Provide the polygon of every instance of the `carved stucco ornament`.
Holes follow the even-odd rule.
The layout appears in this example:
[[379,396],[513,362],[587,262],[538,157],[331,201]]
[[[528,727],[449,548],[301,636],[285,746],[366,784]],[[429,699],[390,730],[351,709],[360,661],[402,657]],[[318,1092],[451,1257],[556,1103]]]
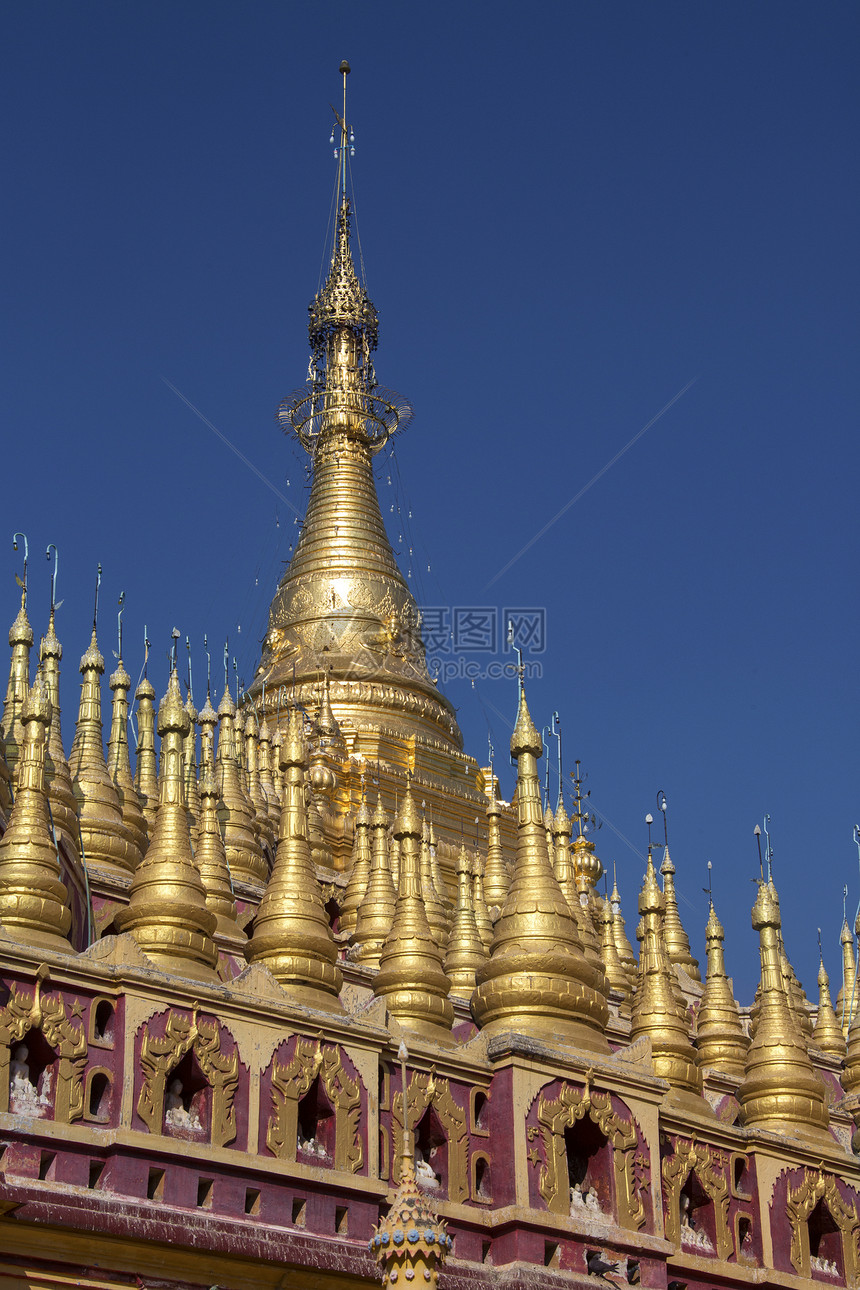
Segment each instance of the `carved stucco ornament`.
[[148,1025],[144,1030],[140,1054],[140,1066],[145,1076],[136,1110],[151,1132],[161,1134],[164,1120],[167,1077],[186,1054],[193,1050],[202,1074],[209,1084],[212,1094],[210,1141],[213,1146],[222,1147],[234,1141],[237,1131],[234,1097],[238,1082],[238,1049],[228,1058],[221,1050],[221,1028],[218,1021],[198,1020],[198,1005],[194,1004],[191,1018],[174,1011],[169,1012],[164,1037],[151,1036]]
[[[409,1128],[414,1131],[428,1107],[432,1105],[446,1134],[448,1157],[448,1199],[455,1203],[461,1203],[469,1198],[468,1171],[468,1141],[467,1112],[453,1100],[448,1079],[437,1077],[434,1069],[428,1073],[412,1075],[408,1092]],[[399,1091],[392,1099],[392,1129],[393,1141],[400,1142],[403,1128],[403,1094]],[[395,1186],[399,1182],[400,1157],[395,1153],[392,1169],[392,1182]]]
[[10,998],[0,1013],[0,1112],[8,1112],[10,1092],[10,1046],[20,1041],[32,1030],[38,1030],[58,1056],[58,1063],[53,1105],[53,1117],[56,1122],[71,1123],[81,1117],[84,1105],[83,1078],[86,1065],[88,1047],[82,1020],[69,1019],[63,997],[58,994],[56,998],[43,998],[41,991],[48,974],[44,965],[38,972],[32,995],[25,995],[17,984],[12,985]]
[[681,1240],[680,1194],[692,1170],[704,1192],[713,1203],[715,1219],[716,1253],[719,1258],[727,1260],[733,1252],[734,1244],[728,1221],[729,1207],[729,1187],[723,1154],[692,1138],[688,1143],[678,1138],[674,1145],[674,1154],[664,1159],[662,1166],[666,1200],[665,1233],[668,1240],[680,1247]]
[[266,1141],[269,1150],[280,1159],[295,1161],[297,1152],[299,1104],[318,1074],[334,1111],[335,1127],[334,1168],[344,1172],[357,1172],[363,1164],[363,1147],[360,1131],[361,1100],[359,1082],[347,1073],[337,1047],[299,1037],[291,1060],[284,1064],[274,1062],[272,1074],[272,1111],[267,1128]]
[[840,1233],[846,1286],[857,1287],[860,1274],[860,1222],[855,1201],[849,1204],[839,1192],[834,1175],[823,1172],[823,1163],[819,1169],[806,1169],[803,1183],[795,1189],[787,1187],[786,1212],[791,1230],[790,1258],[793,1266],[801,1277],[811,1279],[811,1255],[808,1221],[819,1200],[824,1199],[830,1214]]
[[625,1119],[612,1109],[610,1094],[593,1091],[591,1087],[592,1071],[586,1073],[584,1088],[580,1090],[565,1083],[556,1099],[539,1098],[537,1118],[544,1149],[545,1163],[541,1166],[538,1184],[540,1193],[551,1212],[567,1215],[569,1211],[569,1191],[567,1180],[565,1129],[587,1116],[603,1133],[612,1148],[618,1225],[634,1231],[644,1226],[646,1217],[643,1194],[647,1187],[647,1155],[638,1151],[639,1135],[632,1117]]

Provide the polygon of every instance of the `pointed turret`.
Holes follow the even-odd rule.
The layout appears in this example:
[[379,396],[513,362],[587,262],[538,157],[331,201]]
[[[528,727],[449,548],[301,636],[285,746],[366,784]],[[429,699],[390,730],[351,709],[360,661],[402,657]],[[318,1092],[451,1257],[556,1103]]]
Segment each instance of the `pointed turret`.
[[[361,803],[355,818],[355,823],[350,874],[340,909],[339,930],[351,936],[356,928],[359,910],[363,902],[371,871],[371,853],[369,835],[371,820],[363,793]],[[376,814],[382,812],[381,799],[378,795]]]
[[638,980],[638,964],[631,945],[626,934],[626,927],[621,908],[620,894],[617,885],[617,881],[614,877],[613,889],[610,897],[613,915],[613,933],[620,960],[634,986]]
[[444,969],[451,982],[451,995],[469,1001],[475,986],[476,971],[486,962],[487,952],[481,939],[474,913],[470,879],[471,863],[465,845],[461,844],[457,867],[458,883],[458,896]]
[[240,783],[240,774],[236,756],[236,742],[234,728],[236,709],[229,692],[229,687],[225,686],[225,691],[218,709],[219,731],[216,765],[216,778],[219,794],[218,814],[229,867],[233,879],[258,884],[266,880],[267,866],[257,839],[249,805]]
[[511,754],[517,761],[517,796],[518,830],[516,867],[502,914],[496,925],[490,960],[478,973],[472,1008],[477,1025],[492,1032],[507,1030],[541,1033],[551,1038],[601,1052],[609,1051],[604,1031],[608,1015],[602,970],[598,973],[587,963],[568,907],[552,871],[547,851],[536,762],[543,752],[542,742],[529,712],[521,678],[517,721],[511,742]]
[[835,1009],[838,1021],[846,1038],[858,1004],[858,977],[854,946],[854,939],[846,917],[843,921],[840,936],[840,942],[842,950],[842,986],[838,992]]
[[147,828],[148,837],[152,837],[157,813],[159,796],[155,744],[155,711],[154,706],[155,690],[145,673],[135,692],[135,700],[137,704],[137,718],[138,734],[136,750],[136,764],[134,785],[140,801]]
[[249,961],[263,963],[293,1000],[307,1006],[339,1013],[343,1011],[338,997],[343,979],[337,965],[337,950],[310,855],[305,802],[305,773],[308,765],[302,713],[293,707],[289,714],[289,724],[280,752],[280,764],[285,773],[285,789],[274,868],[256,916],[253,933],[245,952]]
[[277,838],[277,831],[273,829],[270,821],[267,798],[261,781],[259,766],[260,761],[259,728],[255,711],[252,707],[247,713],[245,728],[245,753],[248,779],[249,795],[255,814],[259,838],[274,854]]
[[611,903],[608,899],[601,900],[600,901],[602,935],[601,940],[601,959],[606,981],[607,988],[622,997],[622,1006],[629,1014],[629,1004],[633,991],[629,978],[622,964],[618,953],[613,930],[613,915]]
[[111,731],[108,747],[108,772],[119,796],[123,827],[129,843],[129,860],[134,869],[138,865],[147,846],[147,829],[140,802],[135,789],[131,773],[127,733],[128,701],[131,679],[119,657],[116,669],[110,678],[109,685],[113,695]]
[[485,950],[488,954],[494,937],[493,924],[487,907],[484,889],[484,882],[483,863],[480,856],[476,852],[472,864],[472,890],[474,913],[476,923],[480,939]]
[[[373,968],[379,968],[381,952],[393,923],[397,899],[389,865],[387,832],[388,818],[378,794],[376,807],[371,823],[372,838],[370,872],[364,896],[360,904],[352,940],[353,948],[349,956]],[[356,830],[366,830],[368,822],[367,809],[363,801],[359,813],[362,818],[360,825],[356,822]],[[361,850],[365,850],[366,842],[361,842]]]
[[503,908],[510,884],[510,874],[504,859],[501,838],[501,805],[496,796],[496,782],[491,767],[490,774],[489,787],[487,791],[488,801],[486,810],[488,825],[487,859],[484,876],[484,892],[491,918],[494,922]]
[[673,972],[662,936],[662,920],[664,899],[658,884],[649,845],[647,868],[639,901],[639,909],[643,922],[643,939],[640,957],[640,981],[632,1012],[631,1042],[647,1035],[651,1044],[652,1062],[655,1073],[670,1082],[674,1094],[697,1094],[700,1088],[699,1074],[687,1019],[676,1000],[672,984]]
[[445,908],[437,893],[433,879],[430,850],[430,828],[425,818],[422,822],[420,854],[420,872],[422,893],[425,910],[432,934],[440,947],[443,958],[447,950],[450,932],[450,922]]
[[271,834],[274,840],[273,847],[276,843],[279,826],[280,810],[280,796],[277,790],[273,773],[271,735],[268,721],[264,719],[260,725],[259,746],[259,769],[260,781],[266,798],[267,810]]
[[553,839],[554,873],[560,888],[572,912],[575,912],[575,905],[580,904],[573,875],[573,869],[570,852],[571,844],[572,825],[564,805],[563,799],[560,794],[554,818]]
[[87,864],[125,873],[133,872],[140,855],[123,823],[120,796],[108,770],[103,744],[100,683],[104,668],[104,660],[99,650],[94,626],[89,648],[81,658],[80,669],[83,678],[78,720],[69,761],[74,793],[77,802],[83,848]]
[[433,884],[437,897],[443,906],[446,917],[450,924],[454,908],[454,901],[450,898],[447,885],[443,874],[439,856],[439,848],[432,820],[429,825],[430,868]]
[[772,883],[762,881],[752,912],[752,923],[760,938],[761,978],[758,1015],[746,1061],[744,1078],[738,1091],[742,1122],[746,1127],[762,1128],[775,1132],[820,1136],[827,1127],[829,1119],[822,1082],[814,1070],[802,1035],[791,1014],[784,991],[780,961],[779,936],[781,923],[778,900]]
[[196,850],[199,829],[199,819],[201,806],[198,785],[197,742],[197,725],[200,717],[194,704],[190,687],[185,703],[185,710],[189,720],[189,727],[183,743],[183,761],[185,784],[186,806],[189,821],[189,830],[193,846]]
[[62,647],[55,633],[55,615],[52,607],[47,634],[41,642],[41,673],[51,701],[52,714],[45,765],[45,783],[55,828],[63,831],[74,854],[79,857],[80,847],[78,828],[77,802],[73,790],[71,776],[63,745],[59,699],[59,664],[62,657]]
[[215,980],[216,949],[211,937],[217,918],[206,906],[205,890],[192,853],[184,791],[183,742],[189,727],[176,672],[172,669],[167,691],[159,706],[157,730],[161,740],[161,764],[159,782],[159,805],[150,845],[133,878],[128,907],[117,914],[114,922],[120,932],[130,932],[144,953],[162,970],[202,980]]
[[692,954],[689,939],[680,918],[674,883],[675,867],[671,860],[667,843],[664,850],[664,855],[660,870],[663,880],[664,913],[663,922],[663,935],[668,955],[672,964],[681,967],[694,981],[701,981],[699,963]]
[[400,1025],[437,1039],[444,1039],[453,1022],[453,1008],[448,998],[450,983],[443,969],[442,951],[431,933],[422,895],[420,862],[421,824],[412,796],[411,788],[407,788],[395,826],[395,834],[400,844],[400,882],[393,924],[381,952],[380,969],[374,981],[374,994],[384,999],[387,1009]]
[[28,945],[41,946],[72,953],[67,936],[71,923],[67,891],[61,879],[59,861],[52,837],[44,776],[49,726],[51,721],[51,700],[40,673],[16,713],[20,723],[17,793],[7,828],[0,842],[0,926],[9,937]]
[[698,1013],[696,1033],[700,1071],[710,1067],[728,1075],[743,1077],[744,1065],[750,1041],[743,1028],[738,1005],[734,998],[725,967],[723,946],[724,932],[711,901],[706,928],[707,960],[706,982]]
[[18,786],[18,763],[20,759],[23,739],[22,711],[29,691],[29,655],[34,639],[26,608],[27,592],[26,582],[23,586],[19,612],[9,630],[9,641],[11,652],[10,672],[0,728],[4,742],[5,760],[10,773],[13,786]]
[[838,1022],[831,1000],[829,978],[823,963],[823,958],[820,953],[820,963],[818,975],[819,1001],[817,1018],[812,1037],[812,1045],[820,1051],[840,1060],[844,1060],[847,1052],[846,1039]]

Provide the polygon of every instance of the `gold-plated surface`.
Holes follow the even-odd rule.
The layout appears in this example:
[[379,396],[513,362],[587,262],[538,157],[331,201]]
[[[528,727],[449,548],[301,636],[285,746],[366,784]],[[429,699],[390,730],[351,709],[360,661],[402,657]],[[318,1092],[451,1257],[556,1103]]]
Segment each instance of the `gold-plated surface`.
[[622,996],[624,1012],[629,1014],[628,1004],[633,992],[630,982],[619,957],[614,933],[614,920],[611,902],[598,897],[601,928],[601,960],[608,989]]
[[198,839],[194,859],[204,888],[206,907],[216,918],[213,936],[218,946],[233,951],[243,946],[247,940],[246,933],[238,926],[235,900],[217,815],[219,797],[212,762],[204,760],[199,781],[199,796]]
[[189,719],[189,728],[183,742],[183,759],[186,805],[192,846],[196,848],[198,836],[200,807],[198,784],[197,741],[197,725],[199,716],[189,690],[185,704],[186,713]]
[[487,906],[484,888],[484,865],[480,856],[476,853],[473,858],[471,867],[472,879],[472,896],[475,920],[482,945],[488,955],[493,939],[493,923]]
[[438,1271],[444,1262],[451,1247],[451,1240],[431,1203],[418,1186],[414,1165],[413,1130],[404,1125],[399,1160],[399,1183],[388,1212],[375,1229],[368,1246],[376,1257],[382,1282],[391,1285],[437,1285]]
[[396,562],[381,517],[371,466],[372,453],[380,446],[371,410],[375,387],[369,353],[376,346],[377,315],[355,273],[349,239],[350,204],[345,197],[341,204],[329,278],[311,308],[311,342],[323,365],[318,394],[320,432],[313,442],[299,434],[313,459],[313,479],[306,516],[296,550],[271,607],[261,667],[251,693],[257,694],[264,682],[273,695],[280,685],[289,685],[296,700],[310,707],[321,671],[331,678],[330,703],[342,727],[384,723],[404,734],[439,740],[453,750],[463,746],[453,709],[437,689],[427,670],[418,607]]
[[858,991],[858,972],[854,946],[854,939],[847,919],[843,917],[843,922],[840,934],[840,941],[842,952],[842,983],[837,995],[835,1011],[846,1038],[852,1021],[860,1002],[860,991]]
[[216,765],[216,778],[219,794],[218,815],[230,871],[234,878],[256,884],[264,883],[267,872],[265,860],[257,839],[250,807],[241,785],[241,777],[236,755],[235,721],[237,714],[229,690],[226,686],[218,708],[219,730]]
[[631,1030],[631,1042],[645,1036],[650,1040],[653,1067],[656,1074],[668,1080],[673,1089],[694,1093],[700,1090],[700,1079],[688,1021],[676,999],[672,983],[674,973],[662,938],[662,921],[664,898],[658,884],[650,848],[647,866],[639,901],[639,909],[643,922],[643,939],[640,960],[640,983],[634,1001]]
[[291,997],[309,1006],[337,1013],[343,1012],[338,996],[343,981],[337,963],[337,951],[311,860],[305,805],[305,774],[307,767],[307,749],[302,726],[302,713],[292,707],[286,735],[280,750],[280,765],[285,774],[285,790],[274,867],[256,916],[253,934],[245,950],[250,963],[262,962]]
[[698,962],[692,954],[689,939],[680,918],[674,883],[675,867],[671,859],[668,844],[664,850],[663,860],[660,869],[663,880],[664,911],[663,920],[663,938],[671,964],[680,966],[694,981],[700,981],[700,971]]
[[148,837],[151,837],[158,808],[159,793],[155,744],[155,711],[154,706],[155,690],[145,674],[135,692],[138,732],[136,751],[135,788],[140,800],[147,828]]
[[273,829],[269,815],[268,802],[260,777],[259,727],[255,711],[251,708],[247,712],[245,726],[245,756],[248,784],[248,794],[254,811],[259,840],[274,854],[277,837],[277,830]]
[[380,968],[373,985],[375,995],[384,999],[387,1009],[403,1027],[440,1038],[449,1030],[453,1022],[453,1008],[448,998],[450,983],[443,969],[442,951],[432,934],[422,895],[420,860],[422,824],[412,796],[411,788],[407,788],[395,826],[395,835],[400,844],[399,889],[393,924],[381,952]]
[[26,605],[27,590],[23,586],[20,609],[10,628],[9,639],[11,651],[10,671],[0,727],[3,736],[6,762],[14,786],[18,784],[18,765],[21,755],[23,739],[22,712],[29,689],[29,655],[34,639],[33,632],[27,616]]
[[831,999],[829,979],[821,957],[818,975],[819,1001],[817,1018],[812,1037],[812,1043],[817,1049],[841,1060],[845,1059],[847,1051],[846,1040],[836,1016]]
[[56,635],[54,613],[52,609],[47,632],[41,643],[41,673],[50,698],[52,712],[45,766],[45,782],[54,826],[63,832],[75,855],[79,857],[80,847],[78,828],[77,803],[72,786],[71,776],[63,745],[59,699],[59,666],[62,656],[62,647]]
[[81,659],[80,670],[83,677],[77,726],[69,760],[73,789],[78,806],[81,837],[87,864],[94,863],[106,869],[128,873],[135,869],[139,856],[123,824],[120,796],[108,770],[103,746],[100,679],[104,671],[104,660],[99,650],[94,627],[89,647]]
[[422,821],[420,855],[420,873],[422,896],[427,919],[433,936],[440,948],[443,958],[447,950],[450,933],[450,920],[446,909],[439,897],[433,878],[430,843],[430,828],[426,819]]
[[572,825],[560,794],[553,820],[552,854],[554,859],[553,867],[556,879],[572,913],[576,917],[576,910],[579,905],[579,899],[574,878],[571,848]]
[[626,927],[621,908],[620,894],[617,885],[617,881],[614,880],[612,893],[610,898],[613,915],[613,933],[620,960],[628,975],[631,985],[635,987],[638,981],[638,964],[631,945],[626,934]]
[[61,880],[58,858],[51,834],[45,780],[45,764],[52,702],[40,673],[38,673],[19,710],[20,732],[17,791],[8,826],[0,842],[0,924],[8,936],[25,943],[45,946],[71,953],[67,936],[71,922],[67,891]]
[[491,918],[495,921],[503,909],[510,883],[510,873],[504,857],[500,825],[502,809],[495,792],[496,782],[491,770],[489,778],[488,799],[486,810],[488,825],[488,836],[487,859],[484,876],[484,892]]
[[696,1021],[696,1037],[700,1070],[711,1067],[726,1074],[743,1077],[745,1060],[750,1041],[743,1028],[738,1005],[734,998],[725,968],[723,944],[724,931],[711,901],[706,928],[707,961],[706,982]]
[[273,753],[269,723],[264,719],[260,725],[259,750],[259,769],[260,781],[265,795],[269,822],[273,843],[273,850],[276,844],[279,826],[281,804],[273,773]]
[[[363,901],[369,880],[371,868],[371,854],[369,834],[371,821],[365,800],[363,796],[360,806],[354,820],[354,832],[350,875],[341,904],[339,926],[341,931],[351,935],[356,929],[358,913]],[[377,814],[382,810],[381,799],[377,799]]]
[[132,681],[119,658],[116,669],[110,678],[109,685],[113,695],[111,728],[108,749],[108,771],[119,795],[123,829],[129,844],[129,861],[135,869],[141,859],[147,844],[146,824],[132,778],[127,737],[128,695]]
[[779,936],[781,921],[776,890],[771,882],[761,882],[752,913],[752,923],[760,938],[761,978],[758,1014],[750,1047],[746,1059],[744,1077],[738,1092],[742,1122],[749,1127],[761,1127],[777,1132],[824,1133],[829,1121],[822,1083],[813,1070],[805,1042],[789,1009],[784,989],[780,961]]
[[517,721],[511,741],[511,755],[517,759],[517,792],[518,834],[516,867],[502,913],[496,925],[490,959],[479,971],[471,1008],[477,1024],[487,1031],[512,1030],[542,1033],[564,1042],[603,1052],[609,1051],[603,1031],[608,1018],[604,976],[586,962],[568,906],[554,876],[547,851],[536,763],[544,748],[532,720],[521,681]]
[[382,949],[393,924],[397,898],[389,866],[387,834],[388,830],[388,818],[378,794],[376,807],[371,822],[365,803],[361,804],[356,820],[357,847],[362,858],[367,849],[367,829],[370,824],[372,840],[370,846],[371,859],[369,876],[353,934],[351,957],[371,967],[378,968]]
[[464,844],[461,844],[457,867],[458,893],[448,947],[444,963],[444,970],[451,983],[451,995],[469,1001],[475,986],[476,972],[487,960],[487,951],[480,936],[474,912],[470,876],[472,865]]
[[167,971],[204,980],[215,980],[216,949],[211,938],[217,918],[207,907],[204,887],[192,854],[184,790],[183,742],[187,734],[189,719],[182,702],[178,679],[174,669],[158,711],[158,731],[161,741],[161,763],[158,811],[150,845],[134,875],[128,907],[119,911],[114,920],[119,932],[130,932],[142,951],[157,965]]

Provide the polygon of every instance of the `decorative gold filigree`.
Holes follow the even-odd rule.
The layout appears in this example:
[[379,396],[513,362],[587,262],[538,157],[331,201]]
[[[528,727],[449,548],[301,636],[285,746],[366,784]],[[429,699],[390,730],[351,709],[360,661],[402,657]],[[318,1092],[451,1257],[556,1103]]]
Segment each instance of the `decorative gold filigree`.
[[592,1072],[588,1070],[582,1091],[565,1084],[555,1100],[540,1098],[537,1117],[544,1149],[545,1163],[541,1168],[538,1184],[540,1193],[550,1211],[566,1215],[569,1211],[564,1130],[587,1115],[599,1128],[612,1147],[618,1225],[634,1230],[641,1229],[646,1218],[643,1194],[647,1187],[647,1155],[637,1151],[639,1136],[633,1117],[626,1121],[612,1109],[610,1094],[593,1091],[591,1087]]
[[811,1278],[811,1256],[808,1221],[819,1200],[823,1199],[834,1222],[840,1231],[846,1284],[851,1287],[857,1286],[860,1273],[860,1220],[858,1216],[856,1202],[849,1203],[840,1193],[834,1175],[826,1173],[821,1168],[806,1170],[803,1183],[797,1189],[787,1188],[786,1212],[791,1228],[790,1260],[798,1274],[805,1278]]
[[359,1082],[346,1072],[339,1050],[333,1046],[298,1037],[292,1060],[286,1064],[274,1063],[272,1074],[272,1111],[267,1128],[266,1143],[273,1156],[290,1161],[296,1160],[298,1136],[298,1105],[318,1074],[334,1111],[335,1127],[334,1168],[346,1172],[357,1172],[363,1164],[363,1145],[360,1133],[361,1100]]
[[41,967],[38,972],[32,996],[24,995],[17,984],[12,985],[10,998],[0,1014],[0,1112],[8,1112],[10,1091],[9,1070],[11,1044],[22,1040],[31,1030],[38,1030],[57,1055],[58,1062],[54,1101],[54,1121],[70,1124],[81,1117],[84,1105],[83,1076],[86,1065],[88,1045],[82,1021],[67,1018],[65,1003],[61,995],[51,998],[42,998],[42,984],[47,978],[47,968]]
[[729,1203],[729,1185],[722,1153],[714,1151],[706,1144],[696,1143],[694,1138],[686,1143],[679,1138],[674,1145],[674,1154],[663,1161],[662,1172],[666,1187],[666,1208],[665,1229],[667,1239],[679,1246],[681,1242],[680,1191],[692,1170],[704,1192],[713,1203],[715,1219],[716,1251],[719,1258],[728,1259],[735,1248],[728,1221]]
[[[433,1106],[446,1133],[448,1156],[448,1199],[458,1204],[469,1198],[467,1111],[455,1102],[447,1079],[437,1077],[433,1068],[430,1073],[414,1074],[409,1084],[409,1128],[414,1130],[429,1106]],[[400,1140],[403,1127],[403,1091],[395,1094],[392,1100],[392,1125],[394,1142]],[[392,1169],[392,1180],[395,1186],[399,1178],[400,1161],[395,1153]]]
[[136,1108],[151,1133],[162,1133],[167,1076],[185,1055],[193,1050],[202,1074],[211,1088],[212,1096],[210,1140],[213,1146],[225,1146],[234,1140],[237,1132],[234,1097],[238,1081],[238,1050],[229,1058],[221,1050],[221,1027],[217,1021],[198,1020],[198,1005],[194,1004],[190,1019],[180,1013],[170,1011],[164,1037],[153,1037],[146,1026],[141,1044],[140,1065],[145,1077]]

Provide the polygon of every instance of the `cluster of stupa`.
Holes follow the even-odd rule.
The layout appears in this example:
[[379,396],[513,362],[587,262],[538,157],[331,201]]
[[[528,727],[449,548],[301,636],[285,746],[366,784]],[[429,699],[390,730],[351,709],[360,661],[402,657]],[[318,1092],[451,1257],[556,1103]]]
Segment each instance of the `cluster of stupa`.
[[[361,968],[398,1027],[450,1043],[459,1000],[481,1030],[535,1032],[608,1055],[607,1022],[633,1042],[648,1039],[654,1072],[667,1080],[677,1099],[700,1098],[706,1070],[737,1078],[741,1123],[776,1129],[826,1129],[829,1113],[810,1049],[838,1062],[845,1093],[860,1089],[860,1015],[853,935],[843,925],[843,982],[834,1008],[822,962],[817,1012],[808,1002],[785,952],[776,885],[763,875],[752,915],[761,950],[761,985],[747,1018],[734,997],[724,961],[723,930],[712,904],[706,927],[707,967],[704,984],[679,914],[668,843],[660,867],[662,889],[650,852],[639,898],[638,961],[627,936],[617,886],[604,898],[597,889],[603,868],[587,835],[587,813],[578,785],[572,821],[560,795],[555,812],[542,805],[537,762],[543,750],[521,683],[511,753],[517,764],[515,857],[503,854],[497,779],[487,776],[487,854],[459,845],[454,886],[440,868],[434,831],[416,800],[409,774],[394,821],[377,796],[363,797],[354,813],[351,867],[326,903],[308,822],[345,746],[324,679],[314,714],[289,705],[272,732],[250,701],[237,708],[227,687],[216,712],[208,695],[200,712],[182,695],[175,663],[156,713],[154,688],[145,675],[136,691],[137,757],[133,776],[127,734],[130,680],[121,658],[108,683],[113,694],[109,741],[104,747],[101,686],[104,663],[95,632],[80,662],[82,700],[68,760],[61,735],[58,683],[61,652],[52,611],[31,684],[33,633],[27,614],[26,589],[10,631],[11,663],[0,734],[0,805],[8,821],[0,845],[0,927],[13,940],[72,952],[70,907],[63,869],[115,880],[108,931],[130,934],[153,965],[185,977],[230,980],[248,963],[262,963],[297,1001],[339,1012],[344,965]],[[241,919],[235,894],[239,885],[247,897]]]
[[[578,773],[571,805],[543,801],[537,765],[544,752],[519,673],[513,739],[517,790],[505,803],[495,773],[464,754],[454,709],[428,674],[418,608],[387,541],[371,461],[403,418],[404,402],[375,383],[376,312],[353,266],[344,165],[330,275],[310,307],[311,366],[307,387],[282,404],[280,418],[312,455],[312,491],[297,548],[273,601],[261,662],[250,691],[195,707],[189,679],[184,699],[175,655],[161,696],[144,670],[134,694],[119,642],[106,747],[101,655],[96,628],[81,661],[81,698],[73,742],[65,755],[59,709],[60,649],[54,605],[37,651],[28,612],[26,567],[0,731],[0,1092],[0,1240],[28,1268],[42,1257],[40,1223],[56,1221],[64,1240],[55,1257],[68,1283],[97,1266],[111,1288],[132,1284],[156,1241],[162,1271],[181,1247],[184,1272],[160,1285],[251,1285],[248,1258],[267,1270],[266,1285],[300,1284],[303,1267],[333,1290],[362,1283],[378,1261],[387,1282],[493,1286],[502,1266],[529,1265],[508,1287],[563,1284],[563,1275],[658,1287],[750,1283],[774,1267],[787,1287],[813,1276],[860,1284],[854,1116],[860,1121],[860,983],[851,928],[842,927],[843,981],[834,1007],[822,962],[817,1009],[808,1002],[789,961],[771,869],[763,868],[751,918],[761,953],[761,984],[750,1008],[738,1005],[725,965],[722,926],[710,902],[704,981],[681,921],[667,836],[658,870],[650,842],[632,950],[616,885],[605,891]],[[344,106],[339,154],[348,150]]]

